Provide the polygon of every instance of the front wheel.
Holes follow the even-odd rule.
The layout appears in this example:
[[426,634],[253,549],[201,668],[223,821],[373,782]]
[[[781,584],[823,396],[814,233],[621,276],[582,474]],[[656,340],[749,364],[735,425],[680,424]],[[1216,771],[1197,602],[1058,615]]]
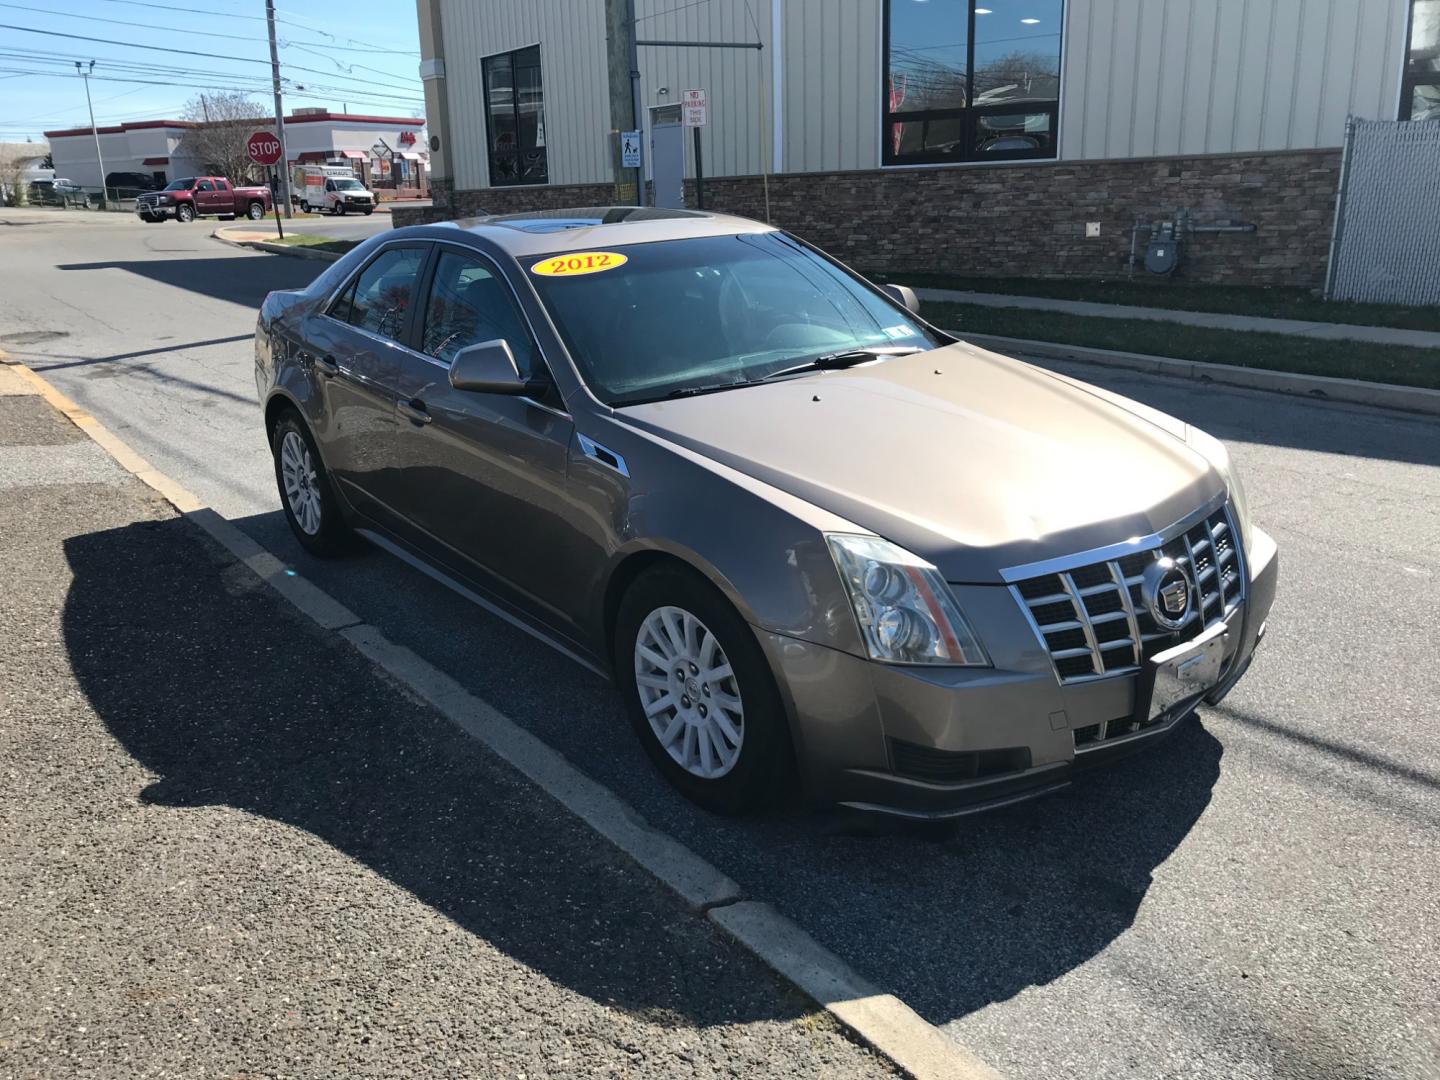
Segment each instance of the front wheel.
[[176,210],[176,219],[182,223],[187,223],[193,220],[195,216],[195,211],[191,205],[182,203]]
[[342,554],[352,546],[353,534],[341,515],[330,479],[309,432],[297,414],[288,410],[275,425],[271,442],[276,478],[285,515],[295,537],[309,553],[322,557],[331,557]]
[[705,578],[685,568],[667,566],[649,571],[635,581],[621,602],[615,633],[615,669],[637,734],[650,758],[673,786],[696,804],[718,814],[739,815],[758,811],[776,801],[792,763],[786,715],[769,665],[752,630],[725,598]]
[[336,207],[336,213],[341,216],[346,215],[346,205],[342,202],[337,202]]

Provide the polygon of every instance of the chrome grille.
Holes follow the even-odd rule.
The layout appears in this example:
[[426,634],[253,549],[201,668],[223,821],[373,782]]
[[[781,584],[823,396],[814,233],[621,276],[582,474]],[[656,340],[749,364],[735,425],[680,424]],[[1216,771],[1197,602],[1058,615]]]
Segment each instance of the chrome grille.
[[[1010,587],[1049,653],[1058,678],[1067,683],[1133,672],[1149,657],[1198,635],[1203,629],[1230,614],[1244,597],[1244,574],[1232,518],[1224,505],[1177,529],[1168,539],[1121,556],[1013,581]],[[1200,599],[1178,631],[1165,628],[1154,621],[1141,601],[1140,584],[1147,565],[1164,555],[1176,560],[1184,569]]]

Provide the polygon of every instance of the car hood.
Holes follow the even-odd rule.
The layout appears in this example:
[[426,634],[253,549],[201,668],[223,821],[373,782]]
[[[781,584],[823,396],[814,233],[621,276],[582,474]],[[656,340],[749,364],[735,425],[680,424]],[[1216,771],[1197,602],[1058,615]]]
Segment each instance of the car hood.
[[1204,458],[1183,442],[1183,424],[1167,430],[1163,413],[962,342],[924,353],[765,385],[623,408],[616,416],[643,431],[670,440],[836,514],[931,560],[951,582],[998,582],[1003,569],[1099,547],[1163,530],[1219,494],[1225,484]]

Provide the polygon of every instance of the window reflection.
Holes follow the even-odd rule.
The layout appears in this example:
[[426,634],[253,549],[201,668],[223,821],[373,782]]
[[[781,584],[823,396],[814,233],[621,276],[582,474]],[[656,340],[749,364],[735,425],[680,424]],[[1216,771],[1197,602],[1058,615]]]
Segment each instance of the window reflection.
[[887,0],[884,159],[887,164],[1055,156],[1063,0]]

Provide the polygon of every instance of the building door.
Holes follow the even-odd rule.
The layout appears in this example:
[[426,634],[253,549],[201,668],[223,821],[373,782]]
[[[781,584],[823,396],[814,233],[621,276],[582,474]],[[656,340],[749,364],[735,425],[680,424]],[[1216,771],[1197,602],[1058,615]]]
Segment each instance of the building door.
[[679,209],[684,207],[684,127],[682,123],[681,108],[677,103],[651,107],[651,167],[654,206]]

